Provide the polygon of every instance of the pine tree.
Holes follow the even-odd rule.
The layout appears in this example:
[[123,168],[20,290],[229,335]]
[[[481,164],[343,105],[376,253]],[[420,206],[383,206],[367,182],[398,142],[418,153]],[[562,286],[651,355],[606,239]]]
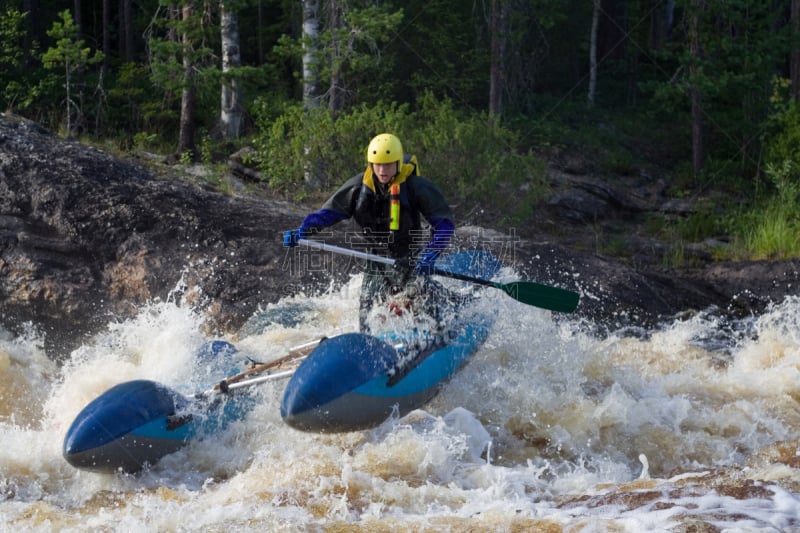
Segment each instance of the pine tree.
[[71,109],[74,107],[78,117],[81,113],[80,107],[72,100],[72,88],[75,82],[74,75],[87,65],[103,61],[103,54],[99,51],[91,52],[90,48],[84,46],[84,41],[78,38],[78,29],[68,9],[58,14],[62,22],[55,22],[47,34],[56,41],[55,45],[47,50],[42,57],[44,67],[50,69],[63,69],[64,75],[66,96],[65,100],[66,114],[66,137],[71,136],[72,125],[71,118]]

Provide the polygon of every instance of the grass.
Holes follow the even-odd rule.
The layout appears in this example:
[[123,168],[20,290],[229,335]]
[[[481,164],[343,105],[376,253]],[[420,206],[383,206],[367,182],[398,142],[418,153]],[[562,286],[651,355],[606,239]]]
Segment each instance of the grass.
[[739,256],[750,259],[763,260],[779,260],[800,257],[800,221],[797,216],[800,211],[800,205],[788,206],[779,205],[768,207],[757,213],[755,209],[748,212],[737,226],[736,243]]
[[751,259],[760,259],[779,260],[800,257],[800,183],[794,164],[790,161],[786,161],[779,165],[768,165],[766,173],[773,186],[772,190],[753,203],[752,207],[735,214],[730,220],[731,232],[734,236],[739,252]]

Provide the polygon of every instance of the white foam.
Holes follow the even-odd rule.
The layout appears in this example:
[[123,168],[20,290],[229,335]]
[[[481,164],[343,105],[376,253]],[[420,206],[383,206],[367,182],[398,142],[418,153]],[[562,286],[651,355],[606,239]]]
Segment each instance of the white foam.
[[[752,333],[736,337],[719,352],[702,343],[725,326],[711,316],[698,315],[637,338],[620,335],[597,338],[586,324],[523,304],[490,289],[474,308],[495,312],[498,320],[486,344],[425,409],[391,420],[376,430],[335,435],[306,434],[285,427],[279,417],[282,383],[259,385],[259,403],[249,417],[216,438],[194,443],[139,476],[101,475],[73,470],[60,456],[61,439],[75,415],[89,401],[114,383],[137,378],[153,379],[174,387],[203,388],[192,368],[193,353],[204,340],[201,315],[172,302],[144,306],[136,319],[108,324],[108,329],[76,350],[60,369],[40,355],[40,337],[0,335],[0,371],[6,382],[14,380],[23,386],[15,397],[0,396],[1,405],[16,406],[21,397],[31,408],[28,416],[14,407],[0,425],[0,512],[8,529],[32,531],[135,530],[309,530],[355,524],[386,529],[464,530],[468,525],[488,530],[534,529],[548,523],[573,531],[668,531],[692,519],[726,531],[788,531],[799,526],[800,497],[786,488],[800,484],[799,470],[764,453],[752,466],[744,466],[761,448],[782,441],[800,443],[800,421],[795,398],[800,397],[799,302],[790,298],[747,326]],[[266,324],[261,331],[232,340],[246,356],[266,361],[305,341],[356,328],[359,277],[342,289],[332,289],[322,296],[287,299],[269,308],[309,304],[302,321],[296,325]]]

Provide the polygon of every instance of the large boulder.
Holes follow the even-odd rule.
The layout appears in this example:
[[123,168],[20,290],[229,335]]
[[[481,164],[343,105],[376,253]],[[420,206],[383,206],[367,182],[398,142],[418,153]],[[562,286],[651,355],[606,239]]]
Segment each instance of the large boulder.
[[171,298],[192,303],[208,311],[210,328],[237,328],[261,302],[272,301],[304,280],[286,275],[280,229],[297,224],[302,215],[288,204],[227,196],[204,189],[185,180],[158,175],[139,163],[123,160],[77,142],[64,140],[27,121],[0,120],[0,305],[3,325],[15,332],[28,321],[44,332],[51,346],[69,346],[81,342],[81,334],[93,332],[114,317],[129,317],[146,301]]

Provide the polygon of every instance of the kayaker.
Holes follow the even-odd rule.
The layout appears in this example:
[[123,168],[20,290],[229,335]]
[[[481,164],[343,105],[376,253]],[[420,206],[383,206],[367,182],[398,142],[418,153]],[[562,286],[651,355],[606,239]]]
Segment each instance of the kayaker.
[[[429,278],[437,257],[449,244],[455,229],[452,211],[440,189],[430,180],[419,175],[416,159],[405,154],[400,139],[393,134],[385,133],[373,137],[367,149],[367,166],[365,171],[350,178],[325,202],[321,209],[306,216],[298,229],[285,231],[283,238],[284,246],[295,247],[300,239],[309,238],[315,232],[352,217],[360,227],[364,246],[370,248],[370,253],[395,258],[394,267],[371,261],[366,262],[360,298],[359,320],[360,330],[370,332],[369,315],[372,307],[402,292],[409,298],[417,299],[424,295],[427,302],[431,304],[442,287]],[[426,306],[428,312],[436,313],[432,305]],[[423,219],[427,222],[430,228],[423,227]]]

